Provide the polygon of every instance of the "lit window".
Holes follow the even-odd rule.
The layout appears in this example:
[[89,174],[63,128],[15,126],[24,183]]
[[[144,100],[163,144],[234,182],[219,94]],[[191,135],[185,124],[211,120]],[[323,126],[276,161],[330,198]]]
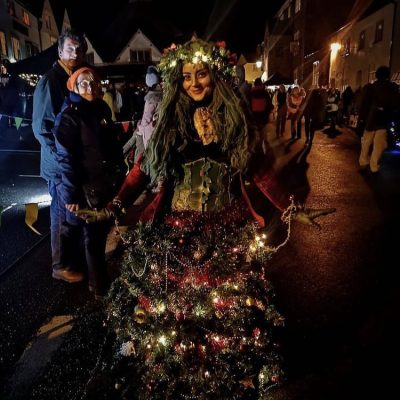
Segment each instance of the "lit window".
[[383,20],[376,22],[375,37],[375,43],[382,41],[383,39],[384,22]]
[[0,54],[7,57],[7,49],[5,33],[2,31],[0,31]]
[[295,68],[293,72],[294,83],[297,84],[298,82],[298,77],[299,73],[298,68]]
[[344,53],[343,51],[343,56],[346,57],[350,55],[351,47],[351,40],[352,39],[348,38],[344,41],[343,45]]
[[373,83],[375,80],[375,69],[374,71],[370,71],[369,74],[369,83]]
[[16,60],[20,60],[21,58],[21,53],[20,42],[18,38],[14,37],[11,38],[12,46],[13,58]]
[[364,49],[365,48],[365,44],[366,34],[365,30],[364,30],[360,32],[359,38],[358,49],[359,51]]
[[313,61],[313,72],[312,85],[317,87],[319,82],[319,61],[315,61],[314,63]]
[[29,26],[30,26],[30,21],[29,14],[25,11],[23,9],[22,14],[22,19],[25,24]]

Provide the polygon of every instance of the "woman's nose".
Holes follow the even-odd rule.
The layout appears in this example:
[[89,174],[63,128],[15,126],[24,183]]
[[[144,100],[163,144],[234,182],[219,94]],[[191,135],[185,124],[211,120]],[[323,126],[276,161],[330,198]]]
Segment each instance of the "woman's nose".
[[199,82],[197,76],[194,74],[192,77],[192,85],[194,86],[198,86]]

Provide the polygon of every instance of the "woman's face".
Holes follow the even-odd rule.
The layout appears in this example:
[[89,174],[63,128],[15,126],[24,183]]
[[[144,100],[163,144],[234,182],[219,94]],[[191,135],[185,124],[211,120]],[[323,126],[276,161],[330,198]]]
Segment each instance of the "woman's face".
[[183,89],[194,101],[198,102],[203,100],[211,95],[214,87],[212,80],[211,74],[208,68],[203,64],[192,64],[188,63],[183,66]]
[[74,92],[78,94],[85,99],[89,101],[92,101],[98,98],[102,95],[100,82],[94,77],[92,73],[88,72],[83,72],[76,79]]

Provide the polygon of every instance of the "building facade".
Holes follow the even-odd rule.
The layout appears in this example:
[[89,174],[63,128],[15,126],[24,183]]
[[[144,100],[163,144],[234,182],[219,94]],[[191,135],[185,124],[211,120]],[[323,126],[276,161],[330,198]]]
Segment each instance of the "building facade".
[[291,78],[294,82],[307,88],[311,86],[316,75],[326,84],[328,80],[327,70],[329,53],[321,50],[321,45],[329,35],[345,23],[354,3],[346,0],[337,0],[333,2],[322,2],[318,0],[286,0],[268,26],[264,40],[265,47],[264,66],[268,77],[278,72],[282,75]]
[[393,34],[395,31],[395,3],[390,3],[368,16],[352,24],[345,26],[330,37],[330,45],[331,49],[330,62],[330,79],[335,80],[337,87],[342,90],[348,85],[355,89],[362,87],[367,83],[375,81],[375,72],[378,67],[382,65],[390,66],[391,62],[393,41]]

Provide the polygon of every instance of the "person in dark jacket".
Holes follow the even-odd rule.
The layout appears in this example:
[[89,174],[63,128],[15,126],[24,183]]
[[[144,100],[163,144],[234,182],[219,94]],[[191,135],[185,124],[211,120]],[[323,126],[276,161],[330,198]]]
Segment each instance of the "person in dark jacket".
[[378,172],[380,168],[380,160],[384,151],[387,147],[387,128],[390,121],[394,114],[395,110],[399,108],[400,103],[399,92],[399,86],[389,80],[390,74],[390,69],[386,66],[381,66],[375,71],[376,81],[372,84],[368,84],[363,88],[359,114],[359,124],[365,124],[365,129],[361,141],[361,150],[359,159],[360,171],[366,170],[369,167],[372,174]]
[[306,146],[311,146],[313,141],[316,129],[322,129],[324,125],[326,102],[326,91],[322,88],[314,87],[307,96],[305,101],[305,105],[303,114],[305,119],[305,124]]
[[74,234],[67,232],[68,227],[62,225],[65,218],[65,206],[60,203],[58,190],[61,183],[61,177],[56,156],[55,139],[52,131],[55,119],[61,109],[64,99],[68,92],[66,87],[66,83],[73,70],[82,65],[87,48],[87,44],[83,34],[69,30],[65,30],[58,39],[58,46],[59,58],[48,72],[41,78],[36,87],[33,98],[33,119],[32,126],[34,134],[41,146],[41,162],[40,171],[41,175],[48,183],[48,187],[51,198],[50,212],[51,230],[52,265],[53,277],[69,282],[80,282],[84,277],[82,273],[74,270],[68,257],[69,253],[67,249],[69,238],[76,238]]
[[271,99],[266,91],[264,86],[260,78],[256,78],[254,84],[250,92],[250,98],[251,110],[255,121],[259,128],[262,128],[268,121],[269,115],[273,108]]
[[285,85],[281,84],[275,96],[276,96],[277,117],[276,118],[276,138],[283,137],[285,130],[287,115],[287,95]]
[[252,88],[250,84],[246,81],[245,76],[245,69],[243,65],[236,65],[235,70],[236,74],[237,82],[236,82],[238,90],[247,107],[250,109],[250,93]]
[[59,166],[61,174],[61,183],[60,190],[61,198],[67,210],[67,224],[80,227],[83,231],[85,252],[89,281],[89,290],[94,291],[96,298],[102,298],[108,289],[109,281],[106,269],[105,252],[107,235],[110,227],[108,221],[102,221],[92,224],[85,224],[83,220],[75,215],[76,211],[85,208],[97,209],[102,208],[112,199],[123,180],[125,175],[125,169],[122,153],[122,146],[118,139],[118,133],[111,118],[111,111],[107,105],[102,99],[101,83],[93,70],[87,67],[82,67],[72,74],[67,83],[70,93],[63,106],[63,110],[57,117],[54,129]]

